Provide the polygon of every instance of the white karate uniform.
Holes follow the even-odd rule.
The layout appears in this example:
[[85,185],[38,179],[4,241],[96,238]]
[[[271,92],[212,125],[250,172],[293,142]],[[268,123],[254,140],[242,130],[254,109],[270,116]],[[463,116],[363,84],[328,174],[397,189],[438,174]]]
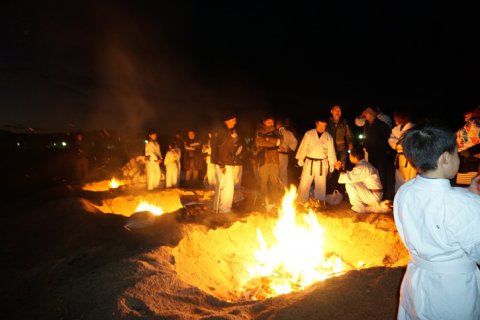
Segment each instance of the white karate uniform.
[[388,142],[392,149],[397,150],[397,155],[394,163],[399,167],[395,169],[395,192],[397,192],[401,185],[402,185],[407,181],[415,177],[417,173],[414,167],[410,164],[406,158],[403,153],[403,147],[399,142],[404,132],[413,127],[415,125],[410,122],[403,126],[403,128],[399,125],[395,126],[392,130]]
[[332,136],[325,130],[319,139],[316,129],[311,129],[305,133],[296,154],[295,158],[301,162],[304,161],[299,185],[298,188],[298,202],[301,204],[308,202],[310,189],[312,182],[315,182],[314,198],[318,200],[324,201],[326,194],[326,180],[328,171],[333,172],[335,163],[337,160]]
[[165,176],[166,184],[166,188],[177,187],[179,186],[178,175],[178,169],[177,162],[179,158],[180,160],[180,155],[177,153],[175,149],[171,149],[166,152],[164,163],[166,172]]
[[149,140],[145,147],[146,164],[147,186],[147,190],[152,190],[158,187],[160,183],[161,175],[159,163],[155,161],[162,159],[160,147],[157,141]]
[[348,172],[342,172],[339,177],[338,182],[344,184],[353,210],[359,213],[363,213],[368,211],[375,212],[382,212],[383,208],[379,204],[383,196],[383,191],[377,191],[382,190],[382,186],[378,171],[378,170],[365,160],[361,160],[358,164],[356,164],[352,170]]
[[470,192],[463,188],[452,187],[448,179],[432,179],[418,176],[406,182],[398,191],[394,200],[394,217],[398,232],[410,254],[410,259],[401,286],[398,319],[449,319],[454,320],[463,319],[480,319],[480,271],[477,265],[480,261],[480,196]]

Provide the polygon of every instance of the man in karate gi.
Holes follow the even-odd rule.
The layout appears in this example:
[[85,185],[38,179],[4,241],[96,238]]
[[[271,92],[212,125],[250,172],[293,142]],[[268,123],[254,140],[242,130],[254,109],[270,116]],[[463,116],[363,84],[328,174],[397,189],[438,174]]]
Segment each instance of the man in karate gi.
[[335,164],[337,160],[335,151],[333,138],[326,130],[328,116],[318,118],[315,124],[317,127],[306,132],[299,146],[295,157],[298,161],[298,165],[303,167],[298,188],[298,196],[297,200],[298,204],[303,205],[310,199],[310,189],[313,181],[315,185],[314,192],[314,199],[324,202],[326,194],[326,181],[328,172],[333,172]]

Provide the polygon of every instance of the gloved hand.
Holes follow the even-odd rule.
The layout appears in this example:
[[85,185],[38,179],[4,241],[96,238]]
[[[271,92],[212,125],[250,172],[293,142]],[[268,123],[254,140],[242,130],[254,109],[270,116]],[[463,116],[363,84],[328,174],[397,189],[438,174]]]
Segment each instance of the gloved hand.
[[298,164],[299,167],[302,167],[304,163],[304,160],[298,160],[297,164]]

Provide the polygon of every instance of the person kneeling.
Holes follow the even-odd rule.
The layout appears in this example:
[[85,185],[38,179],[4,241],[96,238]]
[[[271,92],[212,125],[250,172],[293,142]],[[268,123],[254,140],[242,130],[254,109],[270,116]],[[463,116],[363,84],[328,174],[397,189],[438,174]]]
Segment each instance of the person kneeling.
[[[345,188],[352,206],[352,210],[358,213],[374,212],[377,213],[384,213],[390,210],[387,201],[382,201],[383,193],[383,189],[377,169],[365,160],[364,159],[365,154],[363,148],[360,146],[355,146],[350,150],[349,159],[354,166],[354,167],[351,171],[341,172],[338,179],[338,183],[345,184]],[[338,170],[342,170],[342,163],[338,160],[334,167]]]

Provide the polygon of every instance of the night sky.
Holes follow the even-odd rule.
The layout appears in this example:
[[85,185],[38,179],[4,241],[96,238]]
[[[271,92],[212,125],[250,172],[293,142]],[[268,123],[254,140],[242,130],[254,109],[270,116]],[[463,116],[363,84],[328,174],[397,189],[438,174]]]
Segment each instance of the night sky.
[[[267,112],[280,117],[289,117],[301,128],[313,127],[313,117],[328,111],[332,103],[343,105],[345,117],[352,119],[370,104],[378,105],[386,112],[405,109],[420,115],[448,114],[462,122],[462,111],[478,106],[479,68],[478,51],[474,50],[478,29],[473,10],[435,7],[430,3],[409,1],[382,3],[359,1],[306,1],[290,2],[268,1],[12,1],[2,3],[2,35],[0,59],[0,124],[4,130],[16,126],[32,127],[39,132],[75,130],[111,129],[141,131],[152,126],[165,133],[210,125],[227,110],[237,111],[241,122],[254,124]],[[440,112],[438,108],[448,108],[451,112]]]

